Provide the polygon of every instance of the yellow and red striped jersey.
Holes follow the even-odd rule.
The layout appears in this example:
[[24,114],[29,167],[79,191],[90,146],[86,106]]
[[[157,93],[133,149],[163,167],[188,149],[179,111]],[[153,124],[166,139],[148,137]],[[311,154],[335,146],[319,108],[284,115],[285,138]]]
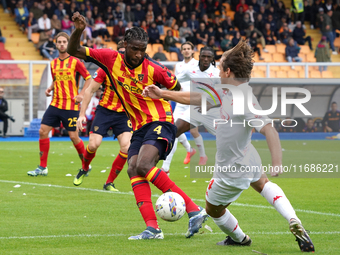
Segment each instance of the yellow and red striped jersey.
[[169,103],[163,99],[157,99],[145,98],[141,95],[143,90],[145,87],[153,84],[158,85],[162,85],[169,89],[173,89],[177,85],[177,80],[174,74],[158,62],[152,59],[146,55],[143,61],[138,67],[131,69],[125,64],[124,58],[124,54],[108,49],[92,49],[86,47],[87,60],[95,63],[103,69],[109,77],[110,81],[115,87],[122,100],[131,121],[134,130],[140,129],[145,124],[155,121],[164,121],[173,123],[172,109]]
[[95,73],[93,77],[94,80],[104,86],[104,91],[99,102],[99,105],[110,110],[118,112],[123,112],[125,111],[123,106],[119,98],[115,92],[113,90],[109,79],[105,72],[100,67]]
[[79,60],[80,59],[70,56],[63,60],[57,58],[51,61],[51,71],[54,84],[53,97],[51,105],[60,109],[69,110],[79,110],[79,105],[75,103],[74,97],[78,95],[78,86],[76,80],[76,74],[77,72],[86,80],[92,77],[85,67],[84,63]]

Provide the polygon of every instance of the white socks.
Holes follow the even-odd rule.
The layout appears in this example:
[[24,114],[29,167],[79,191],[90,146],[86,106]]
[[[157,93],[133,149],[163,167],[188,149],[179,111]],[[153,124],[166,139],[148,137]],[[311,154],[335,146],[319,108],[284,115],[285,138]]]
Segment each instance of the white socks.
[[216,225],[225,233],[229,236],[236,242],[242,242],[245,237],[245,235],[241,228],[239,226],[236,218],[232,215],[228,209],[226,209],[226,211],[224,215],[219,218],[212,218]]
[[291,218],[295,218],[297,220],[301,223],[301,222],[297,217],[295,212],[289,201],[281,188],[276,184],[269,181],[265,184],[261,194],[289,223]]
[[194,138],[194,139],[199,151],[200,157],[204,157],[206,156],[205,151],[203,140],[202,136],[200,135],[196,138]]
[[178,137],[178,141],[183,145],[187,152],[191,152],[192,148],[191,150],[191,146],[187,139],[186,135],[184,133],[182,134]]

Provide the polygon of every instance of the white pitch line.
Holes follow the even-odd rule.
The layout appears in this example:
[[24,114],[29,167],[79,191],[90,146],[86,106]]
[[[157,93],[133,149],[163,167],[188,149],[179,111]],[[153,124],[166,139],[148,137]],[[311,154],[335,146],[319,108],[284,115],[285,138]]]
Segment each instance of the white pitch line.
[[[113,237],[126,236],[130,236],[134,234],[127,235],[129,234],[85,234],[71,235],[65,234],[67,235],[59,235],[37,236],[18,236],[0,237],[0,240],[21,239],[39,239],[46,238],[44,239],[53,238],[68,238],[89,237]],[[291,235],[291,232],[286,231],[284,232],[267,232],[261,231],[263,232],[247,232],[247,234],[252,235]],[[325,232],[310,232],[310,235],[336,235],[340,234],[340,231],[329,231]],[[185,236],[185,233],[164,233],[165,236],[179,236],[177,235]],[[222,235],[225,233],[221,232],[206,232],[204,233],[200,233],[198,234],[218,235]]]
[[[0,183],[8,183],[19,184],[36,186],[40,186],[58,188],[89,191],[97,192],[110,194],[129,195],[133,195],[133,191],[127,192],[113,192],[96,189],[77,187],[66,186],[47,184],[33,183],[27,182],[23,182],[4,180],[0,180]],[[340,214],[333,213],[321,212],[309,210],[299,209],[295,209],[296,212],[300,212],[309,214],[313,214],[327,216],[340,217]],[[266,209],[270,209],[274,210],[274,207],[270,206],[258,205],[253,205],[251,204],[234,202],[230,205],[233,206],[248,207]],[[191,199],[194,201],[201,202],[205,202],[205,200],[203,199]],[[154,193],[153,197],[159,197],[159,195]]]

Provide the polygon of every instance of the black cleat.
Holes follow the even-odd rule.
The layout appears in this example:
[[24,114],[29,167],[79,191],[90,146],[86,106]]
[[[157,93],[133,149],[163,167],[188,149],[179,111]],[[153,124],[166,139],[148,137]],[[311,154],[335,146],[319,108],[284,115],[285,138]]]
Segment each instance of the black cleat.
[[237,242],[233,240],[230,236],[226,236],[228,237],[226,239],[222,241],[217,243],[217,245],[230,246],[250,246],[252,242],[252,241],[248,235],[246,235],[243,240],[242,242]]
[[308,234],[300,222],[295,219],[291,219],[290,222],[290,229],[293,234],[296,238],[296,240],[298,243],[299,247],[302,252],[314,252],[315,250],[313,243]]

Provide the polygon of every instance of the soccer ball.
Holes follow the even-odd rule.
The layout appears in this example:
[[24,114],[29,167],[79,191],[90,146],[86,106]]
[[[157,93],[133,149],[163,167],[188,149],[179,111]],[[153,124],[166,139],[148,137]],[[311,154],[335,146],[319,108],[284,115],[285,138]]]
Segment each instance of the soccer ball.
[[167,192],[163,194],[157,199],[156,206],[156,211],[159,217],[163,219],[164,220],[173,222],[178,220],[184,215],[186,211],[186,207],[184,199],[178,193],[172,192]]

